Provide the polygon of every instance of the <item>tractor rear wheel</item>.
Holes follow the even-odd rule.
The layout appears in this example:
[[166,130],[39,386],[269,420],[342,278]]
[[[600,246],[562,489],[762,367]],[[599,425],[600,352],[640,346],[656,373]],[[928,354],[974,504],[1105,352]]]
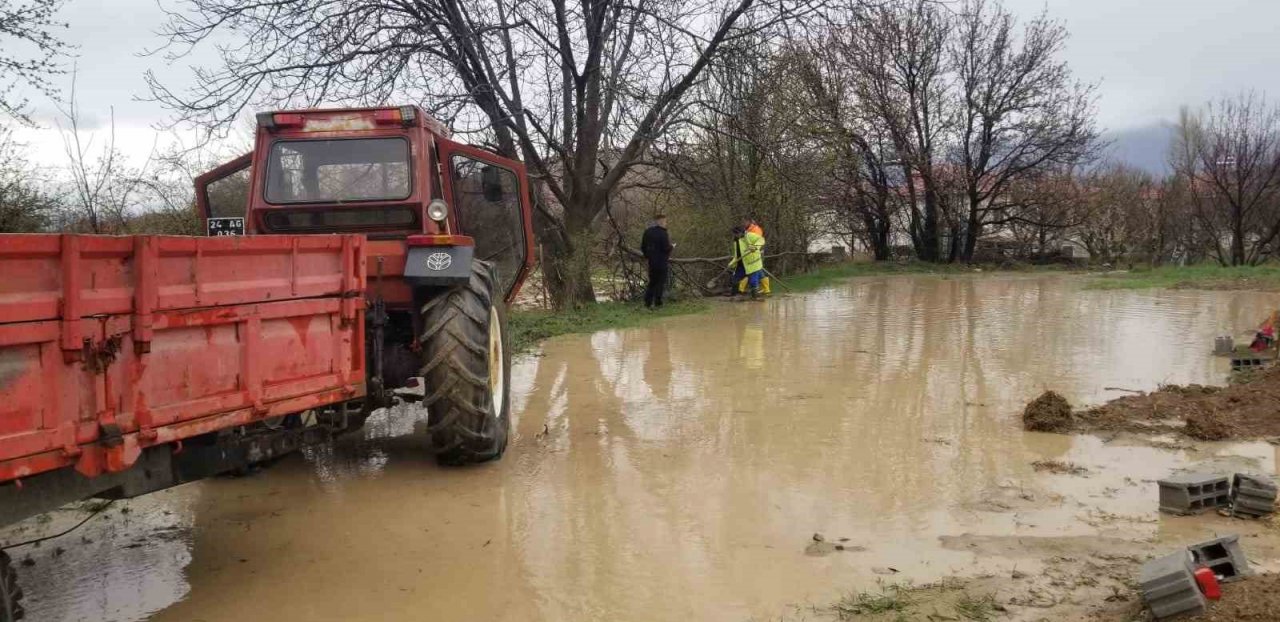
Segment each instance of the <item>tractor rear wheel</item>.
[[24,611],[20,602],[23,596],[23,592],[16,580],[16,573],[12,565],[10,557],[0,550],[0,622],[15,622],[24,618]]
[[500,458],[506,448],[510,424],[508,411],[510,362],[506,336],[506,314],[492,263],[474,260],[468,284],[432,292],[421,309],[423,332],[420,339],[423,365],[420,370],[425,386],[423,405],[427,408],[431,442],[439,463],[447,465],[473,464]]

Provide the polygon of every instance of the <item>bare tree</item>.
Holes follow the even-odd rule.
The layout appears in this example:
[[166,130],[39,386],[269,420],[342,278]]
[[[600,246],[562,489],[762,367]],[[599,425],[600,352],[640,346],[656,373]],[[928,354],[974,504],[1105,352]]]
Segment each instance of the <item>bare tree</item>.
[[592,229],[608,197],[656,139],[685,118],[686,96],[722,46],[808,9],[809,0],[764,3],[753,0],[640,0],[589,0],[573,5],[560,0],[292,0],[287,2],[245,3],[235,0],[185,0],[185,10],[172,14],[167,30],[175,57],[217,36],[233,35],[238,43],[222,46],[222,67],[197,70],[194,90],[177,93],[150,76],[154,94],[186,120],[223,128],[243,110],[252,105],[313,105],[330,100],[379,104],[400,97],[415,98],[462,130],[481,130],[500,154],[524,159],[543,191],[536,192],[536,227],[545,251],[543,268],[555,302],[562,306],[594,301],[589,274]]
[[844,8],[832,30],[829,53],[839,55],[854,96],[870,119],[891,139],[909,207],[907,227],[918,257],[926,261],[939,261],[946,205],[938,168],[946,133],[948,129],[946,45],[953,28],[945,7],[928,0],[888,0],[871,4],[852,3]]
[[1094,126],[1094,88],[1074,81],[1065,62],[1057,60],[1067,36],[1066,28],[1042,14],[1025,25],[1019,33],[1014,17],[997,1],[967,0],[961,7],[951,51],[958,81],[956,154],[964,201],[963,246],[953,244],[953,258],[971,260],[984,228],[1030,217],[1003,199],[1013,183],[1057,167],[1076,165],[1091,158],[1099,136]]
[[84,127],[76,95],[75,74],[73,70],[69,97],[66,105],[59,108],[63,119],[57,124],[63,140],[70,186],[65,203],[60,228],[98,234],[127,232],[129,210],[136,205],[151,158],[139,169],[131,169],[115,144],[115,128],[113,108],[109,113],[109,120],[103,136]]
[[[1042,259],[1060,256],[1064,247],[1081,247],[1078,228],[1088,218],[1085,183],[1073,167],[1060,167],[1032,177],[1025,177],[1011,181],[1002,202],[1009,207],[1012,216],[1004,219],[1003,227],[1012,237],[1020,254],[1025,258]],[[975,255],[971,260],[979,260],[981,256]]]
[[1085,215],[1077,230],[1081,242],[1095,261],[1113,263],[1121,259],[1148,259],[1137,255],[1150,248],[1149,236],[1159,236],[1158,212],[1152,209],[1157,198],[1155,182],[1148,173],[1122,164],[1112,163],[1091,172],[1082,179]]
[[825,215],[829,227],[833,233],[849,241],[851,250],[859,245],[866,246],[876,260],[887,260],[891,257],[893,229],[901,204],[897,157],[892,138],[880,122],[863,107],[850,86],[853,82],[852,68],[841,57],[824,53],[830,46],[827,33],[822,33],[804,51],[793,54],[791,62],[809,98],[807,106],[811,111],[810,129],[830,151],[834,162]]
[[40,179],[36,171],[21,155],[26,146],[16,141],[11,128],[0,126],[0,231],[5,233],[42,231],[49,227],[59,206],[57,199],[48,189],[48,180]]
[[1271,253],[1280,233],[1280,107],[1268,103],[1265,97],[1252,93],[1243,93],[1208,105],[1203,111],[1194,113],[1184,109],[1180,117],[1171,160],[1177,175],[1186,180],[1185,188],[1191,201],[1196,218],[1219,262],[1224,265],[1252,265],[1261,262]]
[[702,227],[684,239],[687,251],[705,257],[723,255],[729,244],[729,226],[749,217],[764,225],[771,253],[804,251],[812,239],[816,223],[813,217],[829,170],[822,145],[809,134],[802,93],[787,57],[748,37],[727,46],[719,58],[707,69],[706,80],[692,91],[688,125],[681,131],[669,133],[655,148],[655,158],[662,171],[685,190],[690,210]]
[[32,124],[28,109],[29,99],[20,93],[20,89],[29,89],[56,100],[57,90],[51,81],[53,76],[62,73],[60,61],[69,47],[56,33],[67,25],[56,20],[56,15],[64,0],[29,0],[14,2],[3,0],[0,4],[0,111],[24,124]]

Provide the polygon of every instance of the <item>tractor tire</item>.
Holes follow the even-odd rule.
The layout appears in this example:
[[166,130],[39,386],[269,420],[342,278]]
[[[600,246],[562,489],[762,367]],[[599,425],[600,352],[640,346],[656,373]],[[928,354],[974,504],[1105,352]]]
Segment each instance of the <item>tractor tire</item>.
[[485,462],[500,458],[506,449],[510,425],[509,410],[510,358],[506,334],[506,314],[492,263],[474,260],[467,285],[432,291],[421,310],[423,331],[420,341],[423,364],[419,371],[425,383],[423,405],[428,409],[428,424],[432,447],[440,464],[453,466]]
[[21,604],[23,592],[16,579],[16,573],[9,556],[0,550],[0,622],[14,622],[24,619],[24,610]]

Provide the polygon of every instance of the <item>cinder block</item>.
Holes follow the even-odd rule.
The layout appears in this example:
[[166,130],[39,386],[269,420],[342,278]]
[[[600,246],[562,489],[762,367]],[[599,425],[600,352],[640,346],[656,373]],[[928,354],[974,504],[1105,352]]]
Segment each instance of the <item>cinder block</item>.
[[1254,355],[1246,356],[1232,356],[1230,364],[1232,372],[1245,371],[1263,368],[1273,362],[1275,359],[1268,358],[1264,358]]
[[1233,483],[1231,495],[1231,511],[1233,516],[1255,518],[1273,513],[1277,494],[1277,486],[1269,477],[1246,474],[1236,474],[1233,478]]
[[1266,497],[1274,499],[1277,493],[1277,485],[1273,480],[1265,476],[1254,475],[1242,473],[1234,474],[1233,483],[1233,489],[1252,496]]
[[1206,602],[1194,578],[1194,570],[1192,554],[1188,551],[1182,550],[1175,553],[1151,560],[1142,565],[1139,581],[1142,598],[1157,620],[1168,620],[1202,614],[1206,609]]
[[1226,336],[1220,336],[1215,338],[1215,355],[1229,355],[1233,353],[1235,349],[1234,341],[1230,334]]
[[1209,567],[1222,582],[1232,582],[1243,578],[1251,574],[1247,559],[1239,543],[1238,535],[1230,535],[1186,547],[1192,556],[1195,567]]
[[1214,508],[1227,506],[1230,501],[1230,483],[1227,477],[1218,475],[1203,473],[1184,473],[1171,476],[1158,481],[1159,491],[1159,507],[1161,511],[1176,514],[1193,514]]

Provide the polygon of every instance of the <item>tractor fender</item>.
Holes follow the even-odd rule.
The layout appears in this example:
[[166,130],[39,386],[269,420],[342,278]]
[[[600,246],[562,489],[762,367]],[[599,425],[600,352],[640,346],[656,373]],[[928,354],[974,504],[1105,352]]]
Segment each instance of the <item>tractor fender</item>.
[[413,287],[449,287],[467,284],[470,280],[474,246],[421,246],[409,248],[403,275],[406,281]]

